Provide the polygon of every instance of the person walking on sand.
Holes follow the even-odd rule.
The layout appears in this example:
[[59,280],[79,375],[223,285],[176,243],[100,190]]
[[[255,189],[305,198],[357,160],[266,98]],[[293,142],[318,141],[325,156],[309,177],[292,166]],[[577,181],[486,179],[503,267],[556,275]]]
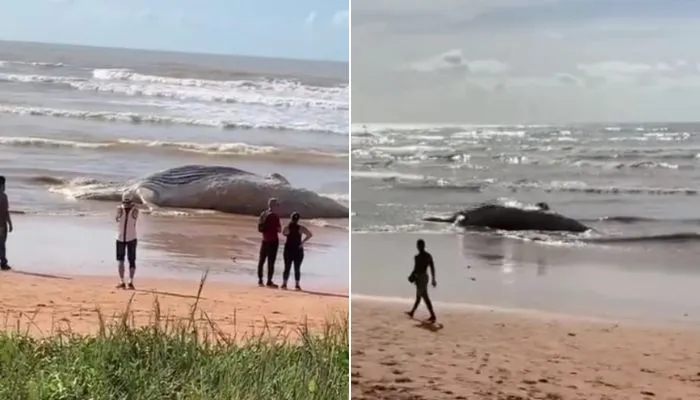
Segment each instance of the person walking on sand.
[[[287,285],[292,265],[294,266],[295,290],[301,290],[300,283],[300,269],[304,256],[304,250],[303,246],[313,235],[311,231],[303,225],[299,224],[300,214],[296,212],[292,212],[289,224],[284,228],[283,233],[286,238],[283,255],[284,259],[284,265],[282,289],[287,289]],[[302,234],[304,237],[302,240]]]
[[[416,244],[418,251],[414,258],[414,268],[408,279],[412,283],[416,285],[416,299],[412,309],[405,313],[412,318],[422,299],[425,303],[430,315],[429,322],[434,323],[436,318],[431,301],[428,294],[428,283],[430,278],[432,278],[432,286],[436,288],[436,283],[434,262],[431,254],[425,250],[425,240],[419,239]],[[428,275],[428,267],[430,270],[430,277]]]
[[[268,199],[268,209],[262,212],[258,221],[258,230],[262,235],[261,246],[260,246],[258,266],[258,285],[272,288],[279,287],[273,282],[275,263],[279,246],[279,239],[278,235],[281,231],[281,221],[279,215],[279,201],[275,198]],[[263,268],[266,260],[267,262],[267,283],[263,285]]]
[[9,201],[5,189],[6,180],[4,176],[0,176],[0,254],[0,270],[6,271],[11,269],[6,258],[6,244],[8,236],[13,230],[13,225],[9,210]]
[[[122,204],[118,206],[115,219],[117,227],[116,250],[116,258],[118,262],[118,270],[120,282],[116,287],[122,289],[135,289],[133,282],[136,269],[136,259],[137,237],[136,225],[139,215],[139,209],[134,205],[132,197],[128,194],[124,194],[122,200]],[[127,285],[124,280],[125,268],[125,255],[129,263],[129,280]]]

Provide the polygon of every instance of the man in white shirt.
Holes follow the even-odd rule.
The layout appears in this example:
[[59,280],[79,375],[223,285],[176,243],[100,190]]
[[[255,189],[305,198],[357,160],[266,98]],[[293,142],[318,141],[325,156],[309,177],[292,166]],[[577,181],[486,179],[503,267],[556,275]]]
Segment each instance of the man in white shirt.
[[[136,224],[139,214],[138,208],[134,205],[132,197],[126,193],[122,200],[122,204],[118,206],[115,219],[117,226],[116,251],[116,258],[118,262],[118,270],[120,279],[120,283],[116,288],[135,290],[133,283],[136,267],[136,255],[137,239]],[[128,285],[124,283],[125,263],[125,255],[129,263],[129,280]]]

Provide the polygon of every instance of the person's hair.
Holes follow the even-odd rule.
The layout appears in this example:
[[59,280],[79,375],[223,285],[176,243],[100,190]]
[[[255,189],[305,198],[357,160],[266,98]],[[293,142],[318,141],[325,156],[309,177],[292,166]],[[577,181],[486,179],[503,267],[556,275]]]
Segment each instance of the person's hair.
[[4,176],[0,175],[0,185],[3,185],[4,186],[6,182],[6,178]]
[[270,209],[273,205],[278,204],[278,199],[273,197],[268,200],[268,207],[270,207]]
[[292,222],[296,223],[298,222],[300,218],[300,214],[297,212],[293,212],[290,217]]
[[416,243],[417,246],[420,251],[421,249],[421,251],[425,249],[425,241],[422,239],[418,239]]

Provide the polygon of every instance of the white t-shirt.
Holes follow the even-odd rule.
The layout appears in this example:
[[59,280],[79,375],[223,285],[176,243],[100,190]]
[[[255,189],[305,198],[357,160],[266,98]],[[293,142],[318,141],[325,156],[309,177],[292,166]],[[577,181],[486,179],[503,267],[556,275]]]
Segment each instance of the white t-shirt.
[[137,239],[136,223],[139,215],[139,210],[134,206],[127,208],[122,205],[118,206],[116,215],[117,233],[116,237],[118,241],[127,242]]

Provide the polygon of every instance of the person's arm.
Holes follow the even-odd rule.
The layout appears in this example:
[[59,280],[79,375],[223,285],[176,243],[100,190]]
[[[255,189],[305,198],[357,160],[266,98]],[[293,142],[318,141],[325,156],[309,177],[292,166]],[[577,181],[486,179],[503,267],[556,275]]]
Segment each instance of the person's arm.
[[284,227],[283,232],[282,232],[284,236],[288,236],[289,232],[289,227],[288,225]]
[[311,231],[309,229],[302,225],[300,225],[299,228],[300,228],[300,232],[305,236],[303,240],[301,241],[301,245],[302,245],[310,239],[313,235]]
[[429,264],[430,272],[432,280],[432,285],[435,286],[436,286],[436,282],[435,269],[434,263],[432,255],[430,255],[429,258]]
[[135,220],[137,220],[139,216],[139,209],[135,207],[134,207],[131,213],[132,218]]

